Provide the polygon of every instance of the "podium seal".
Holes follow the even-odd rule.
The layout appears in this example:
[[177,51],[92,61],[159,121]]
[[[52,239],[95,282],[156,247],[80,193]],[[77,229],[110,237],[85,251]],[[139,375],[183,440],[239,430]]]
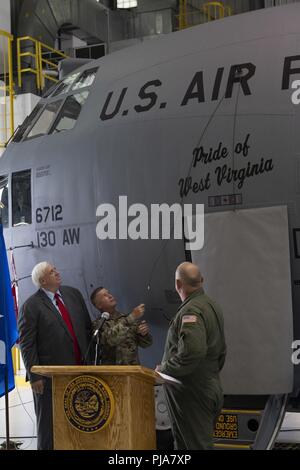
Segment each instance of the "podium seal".
[[63,399],[65,416],[71,425],[81,432],[90,433],[96,432],[104,428],[109,424],[114,412],[114,398],[110,387],[102,380],[96,377],[87,375],[76,377],[76,378],[69,383],[65,389]]

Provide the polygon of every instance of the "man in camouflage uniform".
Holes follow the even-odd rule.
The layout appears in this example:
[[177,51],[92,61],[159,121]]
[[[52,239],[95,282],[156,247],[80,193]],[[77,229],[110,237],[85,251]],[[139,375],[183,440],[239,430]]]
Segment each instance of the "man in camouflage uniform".
[[166,342],[164,354],[161,365],[157,367],[157,370],[178,379],[182,384],[165,384],[167,404],[172,426],[176,449],[191,450],[211,449],[213,445],[213,434],[215,422],[221,410],[223,402],[223,394],[219,374],[225,362],[226,348],[222,312],[215,302],[206,295],[202,287],[203,279],[198,267],[191,263],[183,263],[176,269],[176,289],[183,302],[170,325]]
[[[149,327],[145,321],[139,323],[139,319],[144,315],[145,308],[144,303],[138,306],[128,315],[121,314],[116,309],[117,302],[107,289],[100,287],[91,294],[91,300],[94,306],[101,312],[108,312],[110,315],[109,319],[104,323],[99,333],[100,337],[101,359],[101,364],[114,365],[139,365],[138,346],[145,348],[152,345],[152,337],[149,332]],[[99,318],[92,324],[95,331],[99,325]]]

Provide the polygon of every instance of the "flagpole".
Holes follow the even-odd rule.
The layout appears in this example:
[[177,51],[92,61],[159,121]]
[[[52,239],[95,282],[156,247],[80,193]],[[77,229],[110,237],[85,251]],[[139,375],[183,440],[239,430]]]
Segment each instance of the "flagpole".
[[6,362],[5,371],[5,406],[6,426],[6,450],[8,450],[10,449],[9,444],[10,437],[9,432],[9,401],[8,382],[8,366]]
[[[9,362],[8,353],[9,346],[8,335],[8,331],[7,322],[5,322],[5,335],[6,339],[5,354],[6,358],[5,369],[5,407],[6,429],[6,450],[9,450],[9,398],[9,394],[8,387],[9,389],[8,380],[8,366]],[[5,290],[3,287],[2,291],[4,292],[4,311],[6,311],[6,301]],[[3,279],[3,285],[4,283],[4,277]]]
[[6,440],[6,449],[10,450],[9,409],[9,390],[14,388],[14,375],[13,364],[11,354],[11,349],[18,337],[16,321],[11,290],[11,285],[5,246],[5,241],[3,235],[3,228],[0,222],[0,267],[1,271],[0,280],[0,310],[1,325],[3,316],[4,328],[0,330],[1,346],[1,353],[2,351],[2,342],[5,348],[4,359],[1,354],[1,365],[4,373],[1,380],[1,396],[5,395]]
[[[5,375],[4,379],[5,385],[5,407],[6,429],[6,450],[9,450],[9,392],[8,387],[9,389],[8,378],[8,373],[9,355],[8,357],[9,351],[8,353],[9,347],[9,343],[8,326],[6,321],[5,323],[5,339],[6,337],[5,354],[6,358],[5,363]],[[6,310],[6,298],[4,284],[4,275],[3,278],[3,282],[2,291],[4,294],[4,313]]]

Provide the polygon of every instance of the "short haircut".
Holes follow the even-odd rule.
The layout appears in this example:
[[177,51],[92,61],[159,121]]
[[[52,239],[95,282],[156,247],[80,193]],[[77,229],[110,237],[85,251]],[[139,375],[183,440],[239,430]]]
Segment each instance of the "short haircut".
[[99,286],[101,287],[96,288],[92,293],[90,297],[90,299],[93,305],[95,306],[95,302],[94,304],[96,296],[98,293],[99,292],[103,289],[105,288],[103,286]]
[[33,269],[31,275],[33,284],[37,287],[39,288],[41,287],[41,283],[40,282],[42,277],[44,276],[46,269],[49,265],[49,263],[44,261],[37,264]]
[[203,279],[200,271],[198,267],[195,265],[191,263],[185,262],[178,266],[178,267],[176,271],[176,279],[180,279],[184,284],[191,287],[196,288],[202,283]]

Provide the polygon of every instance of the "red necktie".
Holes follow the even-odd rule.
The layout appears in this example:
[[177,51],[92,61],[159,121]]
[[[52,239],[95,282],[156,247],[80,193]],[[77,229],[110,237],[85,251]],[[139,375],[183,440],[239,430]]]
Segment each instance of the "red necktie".
[[54,297],[56,301],[57,306],[66,325],[73,339],[75,361],[77,365],[81,365],[81,355],[79,346],[73,327],[71,317],[66,307],[60,298],[59,294],[57,293],[56,292]]

